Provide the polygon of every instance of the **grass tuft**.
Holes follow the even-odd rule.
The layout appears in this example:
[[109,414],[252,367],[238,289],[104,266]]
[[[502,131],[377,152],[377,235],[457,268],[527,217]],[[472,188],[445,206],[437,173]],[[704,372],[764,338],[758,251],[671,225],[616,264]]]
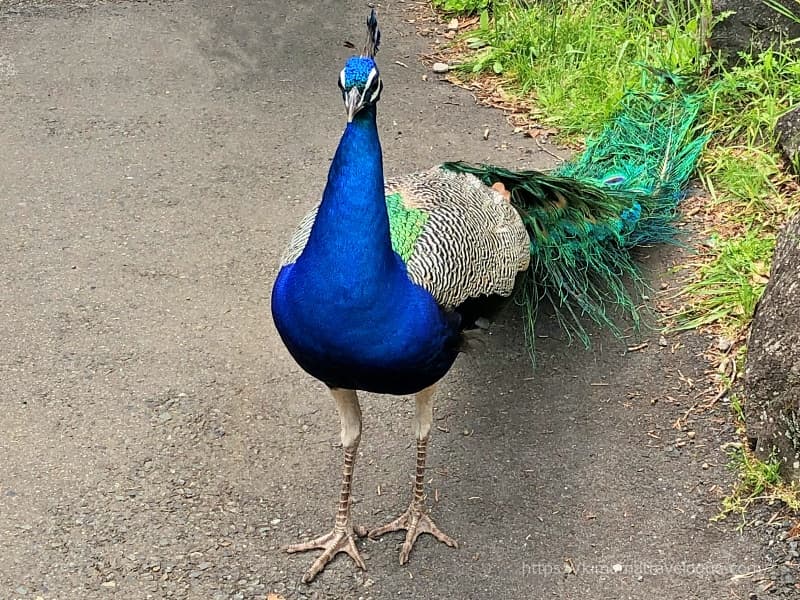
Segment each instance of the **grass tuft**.
[[725,519],[732,514],[741,515],[743,526],[748,508],[755,503],[763,501],[770,502],[781,502],[792,511],[800,511],[800,488],[795,484],[788,484],[782,481],[780,473],[781,463],[772,455],[765,461],[760,460],[747,448],[745,440],[745,408],[741,399],[735,395],[731,399],[731,408],[737,427],[737,432],[743,441],[739,443],[731,444],[728,451],[728,468],[737,474],[738,478],[731,492],[722,501],[721,511],[712,519],[717,521]]
[[731,493],[722,500],[721,511],[712,519],[716,521],[724,520],[733,514],[741,515],[743,525],[745,525],[745,516],[749,508],[755,503],[764,501],[769,502],[779,501],[791,510],[796,511],[800,510],[800,490],[796,487],[782,482],[780,475],[780,462],[773,457],[766,461],[759,460],[741,445],[737,445],[729,451],[729,459],[728,468],[738,474],[738,480]]
[[433,0],[432,3],[435,8],[447,14],[451,14],[455,13],[468,15],[485,10],[490,6],[492,0]]
[[718,245],[720,249],[712,249],[713,257],[708,263],[701,263],[692,280],[682,292],[691,299],[689,306],[681,310],[676,316],[678,323],[674,330],[686,330],[721,323],[726,334],[733,337],[748,324],[753,315],[756,305],[762,294],[768,280],[769,271],[767,266],[775,246],[775,236],[763,236],[751,231],[741,238],[727,240],[716,237],[711,242]]

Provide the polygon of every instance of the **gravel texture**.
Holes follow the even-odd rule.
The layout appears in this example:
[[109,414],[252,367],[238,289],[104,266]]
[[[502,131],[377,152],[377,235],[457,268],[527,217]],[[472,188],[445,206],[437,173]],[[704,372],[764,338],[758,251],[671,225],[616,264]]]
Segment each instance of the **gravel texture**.
[[[196,598],[200,599],[329,598],[746,598],[763,584],[751,571],[776,581],[766,597],[795,594],[792,573],[769,569],[797,550],[770,525],[737,534],[734,522],[711,522],[728,481],[721,444],[731,439],[723,404],[703,415],[688,414],[681,431],[671,427],[704,392],[702,352],[708,341],[687,334],[661,345],[655,330],[627,343],[642,349],[625,353],[625,344],[598,333],[589,352],[570,344],[544,318],[535,372],[526,354],[518,315],[512,306],[495,327],[484,352],[461,359],[440,390],[430,461],[431,501],[438,524],[461,543],[456,551],[422,538],[406,567],[397,565],[399,535],[361,543],[369,571],[362,573],[340,557],[310,587],[298,583],[312,556],[287,556],[280,547],[331,527],[340,459],[333,405],[323,388],[300,371],[283,349],[269,317],[268,298],[282,245],[320,192],[344,118],[336,77],[349,51],[343,41],[362,42],[362,3],[266,2],[0,2],[0,313],[0,400],[0,599]],[[417,58],[431,41],[416,34],[406,2],[379,6],[385,38],[380,58],[385,87],[379,116],[388,174],[426,167],[449,158],[542,168],[554,160],[530,139],[512,136],[500,113],[476,107],[469,94],[442,83]],[[364,400],[365,430],[355,477],[354,519],[367,525],[384,520],[406,506],[413,461],[410,401],[366,395]],[[680,250],[645,257],[656,290]]]

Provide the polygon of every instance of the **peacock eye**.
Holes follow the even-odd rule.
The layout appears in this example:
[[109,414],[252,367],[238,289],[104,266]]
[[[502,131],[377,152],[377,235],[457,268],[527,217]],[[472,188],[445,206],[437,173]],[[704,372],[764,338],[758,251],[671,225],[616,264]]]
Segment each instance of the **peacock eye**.
[[374,66],[370,72],[365,83],[363,93],[364,97],[371,103],[376,102],[382,89],[382,82],[377,70]]
[[371,97],[371,102],[373,103],[377,101],[378,100],[383,89],[383,84],[381,79],[377,79],[377,84],[373,93]]
[[372,78],[368,81],[367,86],[364,91],[364,96],[369,99],[369,103],[375,103],[379,99],[383,86],[382,81],[378,75],[376,74],[374,78]]

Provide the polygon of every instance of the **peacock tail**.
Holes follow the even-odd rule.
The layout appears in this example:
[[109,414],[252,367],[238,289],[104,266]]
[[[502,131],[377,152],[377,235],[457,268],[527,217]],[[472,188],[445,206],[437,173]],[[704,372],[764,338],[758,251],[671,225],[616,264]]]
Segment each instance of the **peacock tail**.
[[685,94],[662,83],[658,89],[626,95],[617,114],[580,155],[547,174],[534,171],[511,171],[488,165],[473,166],[458,162],[441,165],[447,170],[475,175],[488,187],[500,181],[510,193],[513,206],[519,211],[529,235],[531,261],[520,287],[520,301],[527,314],[527,328],[531,342],[535,320],[541,301],[549,301],[563,329],[588,344],[588,335],[583,324],[588,320],[607,327],[619,335],[613,308],[620,309],[639,324],[637,300],[645,286],[630,250],[636,246],[674,241],[677,208],[708,136],[699,131],[697,117],[701,102],[698,96]]

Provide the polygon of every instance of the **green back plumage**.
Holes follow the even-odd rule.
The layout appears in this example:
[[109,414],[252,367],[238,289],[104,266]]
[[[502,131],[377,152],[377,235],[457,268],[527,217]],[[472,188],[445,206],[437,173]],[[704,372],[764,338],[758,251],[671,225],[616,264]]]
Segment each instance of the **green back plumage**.
[[531,263],[521,287],[521,302],[527,311],[530,334],[541,300],[549,300],[565,330],[588,344],[588,335],[583,324],[588,319],[619,332],[609,308],[620,308],[638,323],[636,292],[630,293],[629,287],[641,290],[643,284],[639,270],[629,252],[633,246],[673,241],[676,210],[708,136],[698,132],[697,117],[701,100],[671,87],[626,95],[616,116],[579,156],[547,174],[534,171],[516,172],[486,165],[473,166],[462,163],[446,163],[443,168],[474,174],[488,186],[501,181],[510,192],[512,203],[521,214],[530,236]]
[[421,210],[406,207],[402,201],[401,193],[386,194],[386,203],[390,224],[390,230],[392,249],[401,257],[404,262],[408,262],[417,241],[428,219],[427,213]]

